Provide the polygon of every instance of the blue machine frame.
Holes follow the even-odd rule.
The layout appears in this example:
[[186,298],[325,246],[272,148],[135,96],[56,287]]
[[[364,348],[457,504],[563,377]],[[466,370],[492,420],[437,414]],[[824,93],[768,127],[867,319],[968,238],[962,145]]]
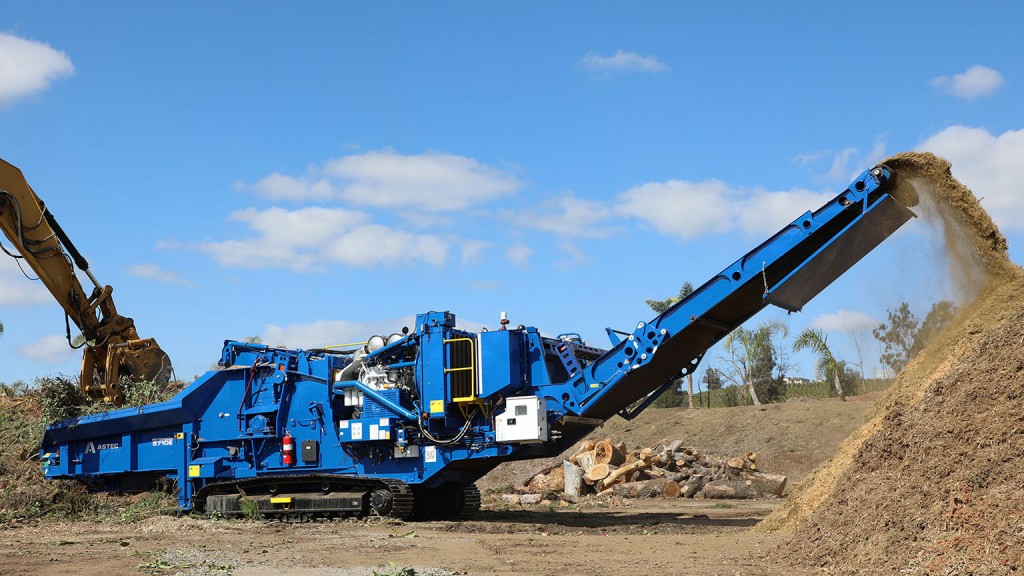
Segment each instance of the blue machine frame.
[[[206,508],[205,497],[229,487],[254,486],[278,493],[273,483],[283,478],[334,477],[381,481],[393,492],[400,483],[422,492],[449,486],[467,487],[503,461],[556,455],[616,414],[632,419],[660,394],[680,372],[693,372],[706,350],[770,303],[795,312],[913,216],[914,193],[895,194],[895,174],[883,165],[862,173],[846,190],[814,212],[804,214],[664,312],[624,333],[609,329],[611,349],[588,347],[575,334],[546,339],[533,327],[475,333],[458,329],[451,312],[429,312],[418,316],[412,329],[351,350],[290,350],[233,341],[225,342],[218,369],[202,376],[170,401],[62,421],[46,428],[42,449],[46,477],[78,479],[96,490],[144,491],[165,477],[176,483],[181,509]],[[289,461],[285,436],[298,447]]]

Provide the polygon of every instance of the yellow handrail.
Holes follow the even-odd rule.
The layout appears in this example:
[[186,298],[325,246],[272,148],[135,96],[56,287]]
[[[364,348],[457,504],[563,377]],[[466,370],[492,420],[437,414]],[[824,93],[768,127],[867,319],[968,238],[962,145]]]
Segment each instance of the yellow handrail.
[[470,384],[471,396],[453,397],[452,401],[457,403],[468,402],[473,402],[477,400],[476,392],[475,347],[475,341],[467,337],[445,339],[443,342],[447,344],[458,342],[469,342],[470,354],[469,356],[470,362],[469,366],[452,368],[445,368],[443,373],[447,374],[455,372],[470,371]]

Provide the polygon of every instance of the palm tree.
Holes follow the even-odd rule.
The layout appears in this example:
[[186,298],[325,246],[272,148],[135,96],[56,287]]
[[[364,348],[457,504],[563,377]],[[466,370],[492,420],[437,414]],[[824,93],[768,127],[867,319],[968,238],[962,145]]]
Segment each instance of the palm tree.
[[820,330],[806,329],[798,335],[793,344],[794,351],[809,350],[816,355],[815,372],[825,380],[831,375],[836,392],[842,401],[847,401],[841,384],[840,377],[842,366],[842,362],[838,360],[827,345],[827,338]]
[[[660,314],[665,312],[668,308],[690,295],[695,290],[693,284],[687,281],[683,283],[678,296],[663,300],[656,300],[650,299],[644,301],[654,312]],[[688,396],[689,408],[694,409],[693,392],[693,377],[691,372],[687,374]]]
[[776,334],[788,336],[788,327],[783,321],[773,320],[762,323],[758,328],[752,330],[741,327],[733,331],[724,341],[724,349],[727,355],[726,360],[732,365],[727,377],[735,383],[745,385],[754,405],[761,405],[755,390],[755,383],[765,378],[770,378],[774,365],[775,349],[772,340]]

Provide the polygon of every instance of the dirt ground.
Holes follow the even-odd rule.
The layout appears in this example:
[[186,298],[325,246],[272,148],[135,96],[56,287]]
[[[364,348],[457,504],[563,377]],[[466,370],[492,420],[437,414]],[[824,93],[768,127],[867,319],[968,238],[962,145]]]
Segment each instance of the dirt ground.
[[9,576],[45,574],[72,574],[79,576],[122,574],[274,576],[367,576],[376,571],[390,575],[410,566],[419,576],[466,574],[470,575],[669,574],[683,573],[695,575],[807,574],[763,559],[767,553],[785,538],[786,534],[754,534],[749,529],[772,511],[780,500],[714,502],[676,499],[635,501],[632,506],[540,507],[528,509],[485,510],[472,522],[402,522],[371,520],[345,520],[300,524],[214,520],[185,517],[154,517],[133,525],[78,523],[43,523],[0,530],[0,573]]

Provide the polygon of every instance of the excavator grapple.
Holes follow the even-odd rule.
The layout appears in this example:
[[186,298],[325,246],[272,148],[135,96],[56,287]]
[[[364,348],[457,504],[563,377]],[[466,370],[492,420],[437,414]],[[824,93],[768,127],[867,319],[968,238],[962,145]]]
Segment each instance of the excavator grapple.
[[470,517],[480,505],[474,482],[502,462],[557,455],[615,415],[633,419],[682,373],[693,372],[707,350],[770,303],[795,312],[913,216],[914,195],[896,184],[897,174],[883,165],[865,171],[845,190],[819,209],[805,213],[662,313],[627,330],[609,330],[608,348],[587,345],[574,335],[551,338],[527,325],[478,332],[460,328],[453,313],[442,311],[420,313],[413,324],[346,349],[293,350],[235,341],[225,341],[217,369],[200,377],[168,402],[61,421],[47,428],[41,449],[47,478],[75,478],[96,490],[137,491],[171,481],[181,508],[233,516],[254,509],[267,516],[290,518],[340,514],[456,518]]

